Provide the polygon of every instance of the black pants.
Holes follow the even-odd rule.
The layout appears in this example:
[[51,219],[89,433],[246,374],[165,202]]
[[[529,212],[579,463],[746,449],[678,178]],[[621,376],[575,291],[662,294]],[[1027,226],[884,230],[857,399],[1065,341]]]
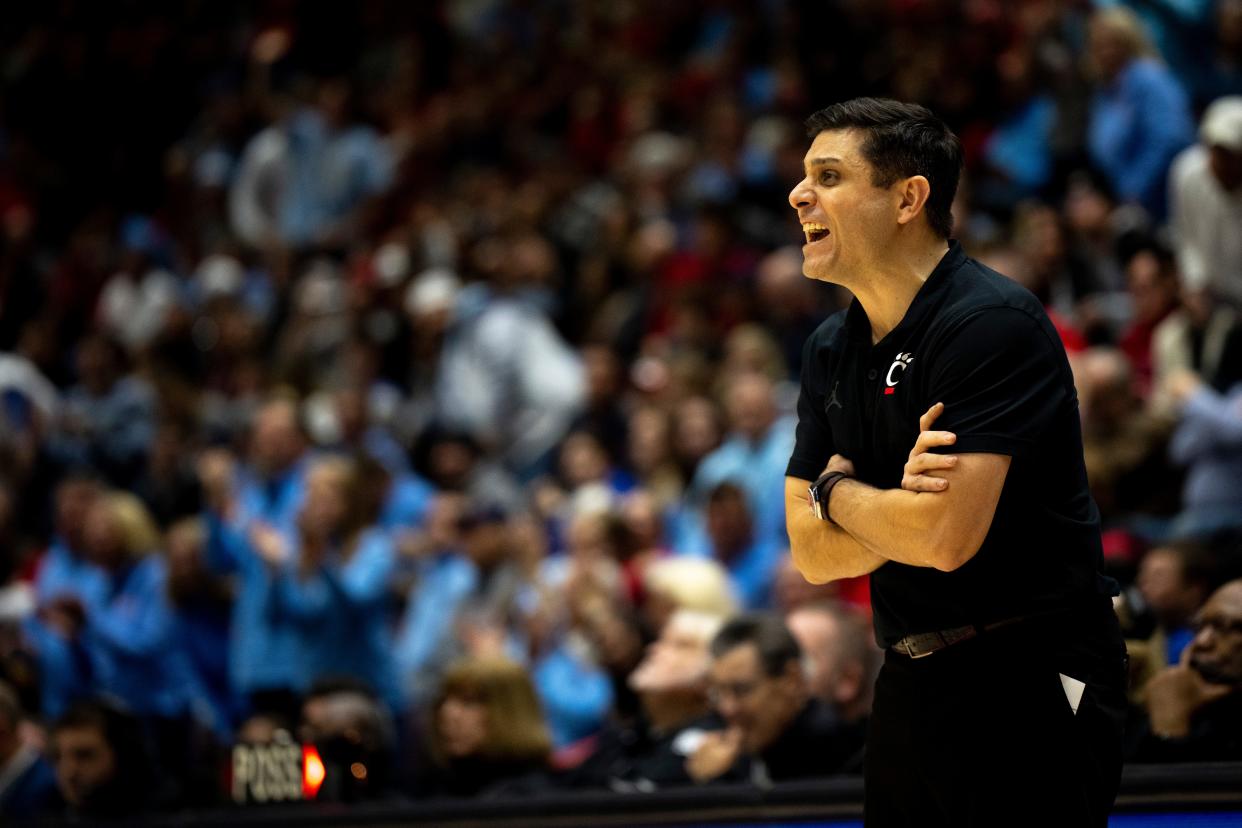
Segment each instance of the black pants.
[[[1122,729],[1126,714],[1124,645],[1111,613],[1047,624],[1027,622],[980,636],[917,660],[889,651],[878,680],[865,761],[865,821],[868,828],[912,827],[983,828],[1018,826],[1105,826],[1117,791],[1122,759]],[[1076,714],[1071,709],[1058,673],[1083,680],[1087,685]]]

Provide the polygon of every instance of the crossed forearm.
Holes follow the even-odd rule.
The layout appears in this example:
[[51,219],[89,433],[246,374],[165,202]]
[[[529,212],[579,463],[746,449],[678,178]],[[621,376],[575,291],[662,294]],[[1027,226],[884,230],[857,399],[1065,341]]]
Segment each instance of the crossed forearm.
[[940,505],[936,502],[942,495],[907,491],[900,489],[882,490],[853,479],[841,480],[833,490],[829,505],[829,515],[838,526],[858,543],[881,559],[915,566],[943,568],[952,557],[940,531]]
[[889,561],[917,566],[944,568],[950,557],[938,530],[938,513],[933,494],[878,489],[852,479],[841,480],[832,491],[828,509],[833,522],[822,521],[815,516],[805,498],[795,499],[791,492],[787,510],[787,526],[795,565],[807,580],[818,583],[868,574]]
[[842,528],[818,519],[811,510],[805,498],[787,505],[787,529],[791,543],[791,553],[796,567],[808,582],[821,583],[868,574],[888,561],[869,549]]

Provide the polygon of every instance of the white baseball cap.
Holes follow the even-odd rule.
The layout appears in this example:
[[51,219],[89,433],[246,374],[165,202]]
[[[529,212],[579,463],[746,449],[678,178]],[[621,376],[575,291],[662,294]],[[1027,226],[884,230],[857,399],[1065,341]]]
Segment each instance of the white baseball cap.
[[1207,108],[1202,119],[1200,129],[1200,139],[1206,146],[1219,146],[1234,152],[1242,153],[1242,96],[1228,96],[1217,99]]

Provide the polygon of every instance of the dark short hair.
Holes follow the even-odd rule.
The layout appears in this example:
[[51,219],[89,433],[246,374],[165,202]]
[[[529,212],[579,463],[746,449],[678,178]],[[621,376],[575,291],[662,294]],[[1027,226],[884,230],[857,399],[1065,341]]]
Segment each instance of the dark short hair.
[[929,181],[930,191],[925,211],[930,228],[942,238],[949,238],[952,231],[952,206],[963,164],[963,151],[959,140],[944,122],[923,106],[881,98],[862,97],[831,105],[811,115],[806,122],[808,136],[813,138],[822,132],[853,129],[864,133],[861,149],[862,155],[871,166],[873,186],[887,188],[901,178],[922,175]]
[[732,618],[725,623],[711,642],[710,651],[713,659],[718,659],[739,647],[751,644],[756,647],[764,673],[771,677],[779,676],[786,671],[790,662],[800,662],[803,653],[796,639],[779,617],[768,613],[750,613]]
[[727,479],[719,483],[708,492],[708,503],[712,505],[723,504],[731,504],[741,502],[746,507],[746,494],[742,487],[735,481]]

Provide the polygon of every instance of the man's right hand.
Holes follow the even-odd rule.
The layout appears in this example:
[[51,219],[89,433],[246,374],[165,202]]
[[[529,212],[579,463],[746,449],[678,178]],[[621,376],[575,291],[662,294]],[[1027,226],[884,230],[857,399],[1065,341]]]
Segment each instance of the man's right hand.
[[934,476],[930,472],[952,469],[957,463],[957,457],[953,455],[945,455],[931,452],[932,447],[951,445],[955,442],[956,436],[953,432],[931,430],[931,426],[944,410],[944,403],[935,403],[920,419],[920,433],[904,467],[901,488],[908,491],[919,492],[941,492],[948,488],[948,480]]
[[1208,682],[1190,663],[1185,651],[1180,664],[1168,668],[1155,676],[1146,686],[1145,703],[1153,733],[1163,738],[1182,738],[1188,735],[1193,714],[1203,706],[1235,691],[1232,686]]
[[734,728],[721,731],[715,731],[705,734],[702,743],[686,761],[686,771],[695,782],[705,782],[720,777],[730,769],[741,755],[742,741],[741,732]]

